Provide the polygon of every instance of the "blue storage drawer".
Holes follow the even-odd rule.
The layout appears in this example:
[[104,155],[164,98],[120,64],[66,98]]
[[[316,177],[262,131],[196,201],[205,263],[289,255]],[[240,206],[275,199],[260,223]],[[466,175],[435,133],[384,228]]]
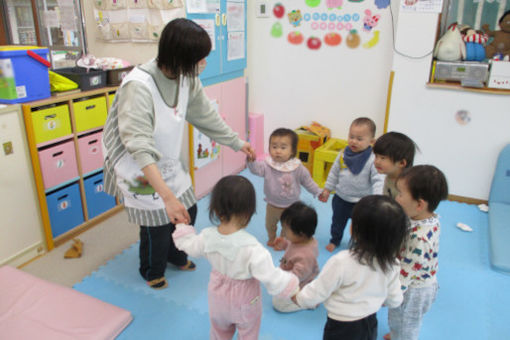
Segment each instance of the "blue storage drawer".
[[79,184],[76,182],[53,192],[47,193],[46,198],[52,233],[54,238],[66,232],[83,223],[84,219],[81,199],[80,195]]
[[114,207],[116,204],[115,198],[109,195],[104,192],[103,172],[98,173],[88,177],[84,179],[84,184],[87,207],[88,214],[88,218],[90,219]]

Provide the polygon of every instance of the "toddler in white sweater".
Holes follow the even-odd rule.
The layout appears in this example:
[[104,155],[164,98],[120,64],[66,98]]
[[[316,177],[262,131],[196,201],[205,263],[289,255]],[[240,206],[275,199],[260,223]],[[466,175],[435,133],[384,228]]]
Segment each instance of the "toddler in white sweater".
[[352,214],[351,240],[349,245],[349,249],[341,251],[329,259],[316,279],[305,286],[297,295],[292,298],[298,305],[304,308],[312,308],[323,302],[328,314],[323,339],[373,339],[377,338],[377,322],[376,313],[383,304],[389,307],[396,307],[401,304],[403,297],[400,287],[399,274],[400,269],[397,256],[408,231],[408,220],[403,210],[398,203],[388,197],[380,195],[371,195],[363,198],[355,205]]

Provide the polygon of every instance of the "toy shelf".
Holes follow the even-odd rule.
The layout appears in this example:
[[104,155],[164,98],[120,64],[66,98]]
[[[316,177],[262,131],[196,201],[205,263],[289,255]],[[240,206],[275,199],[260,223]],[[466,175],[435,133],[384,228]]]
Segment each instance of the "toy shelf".
[[117,199],[103,192],[101,135],[110,102],[117,87],[105,87],[24,103],[22,106],[28,144],[46,243],[48,251],[81,233],[122,209]]
[[459,83],[449,82],[427,82],[426,85],[428,88],[437,89],[444,89],[451,90],[464,91],[482,93],[489,94],[506,95],[510,95],[510,90],[506,89],[500,89],[484,87],[483,88],[465,87],[461,86]]

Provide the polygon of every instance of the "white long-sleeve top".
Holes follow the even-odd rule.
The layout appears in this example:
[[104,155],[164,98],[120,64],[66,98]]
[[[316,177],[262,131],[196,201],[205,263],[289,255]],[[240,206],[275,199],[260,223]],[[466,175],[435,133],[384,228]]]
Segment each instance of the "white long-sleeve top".
[[357,321],[378,311],[383,304],[391,308],[399,307],[403,300],[403,296],[400,286],[399,275],[400,265],[393,265],[386,273],[374,262],[374,269],[367,265],[360,264],[349,250],[343,250],[329,259],[316,279],[307,285],[298,293],[296,298],[299,305],[308,308],[312,308],[323,302],[330,318],[339,321]]
[[172,234],[176,247],[193,257],[206,257],[214,270],[233,279],[244,280],[255,278],[265,286],[270,295],[278,295],[282,297],[290,297],[298,291],[299,279],[293,274],[275,266],[268,250],[258,242],[256,238],[243,229],[231,234],[226,235],[220,234],[215,226],[203,229],[197,236],[194,228],[188,225],[178,224],[174,233]]

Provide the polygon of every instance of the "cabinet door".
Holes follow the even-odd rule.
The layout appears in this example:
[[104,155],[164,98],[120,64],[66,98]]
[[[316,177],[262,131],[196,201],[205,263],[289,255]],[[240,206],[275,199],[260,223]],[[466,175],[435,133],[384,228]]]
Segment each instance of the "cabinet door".
[[10,262],[11,259],[24,254],[29,250],[39,246],[43,241],[42,227],[38,211],[37,197],[35,192],[28,149],[25,140],[25,132],[18,105],[0,109],[0,186],[2,190],[0,197],[0,215],[2,219],[0,231],[0,266],[7,262],[13,265],[21,264],[23,262]]
[[246,68],[246,1],[232,1],[222,0],[222,12],[221,33],[222,55],[222,73],[225,74],[240,70]]
[[187,15],[188,19],[192,20],[205,29],[209,34],[211,39],[212,47],[210,54],[206,58],[207,63],[206,67],[200,76],[201,80],[217,76],[221,74],[221,24],[220,5],[218,0],[217,8],[217,12],[199,13],[188,13]]
[[[220,107],[221,113],[225,118],[227,124],[235,131],[236,131],[241,139],[246,140],[246,86],[245,79],[244,77],[238,78],[222,83],[222,87]],[[227,147],[222,148],[223,166],[223,176],[237,173],[243,169],[244,169],[246,162],[246,157],[244,153],[240,152],[236,152]]]
[[[210,162],[202,167],[194,169],[194,175],[195,193],[198,199],[209,193],[217,182],[222,176],[222,160],[223,154],[228,147],[221,146],[220,149],[219,158]],[[204,88],[205,91],[210,100],[216,100],[220,105],[221,101],[221,91],[223,84],[218,84],[210,86]],[[189,145],[192,150],[196,149],[193,145]],[[220,115],[221,113],[221,106],[220,108]]]

